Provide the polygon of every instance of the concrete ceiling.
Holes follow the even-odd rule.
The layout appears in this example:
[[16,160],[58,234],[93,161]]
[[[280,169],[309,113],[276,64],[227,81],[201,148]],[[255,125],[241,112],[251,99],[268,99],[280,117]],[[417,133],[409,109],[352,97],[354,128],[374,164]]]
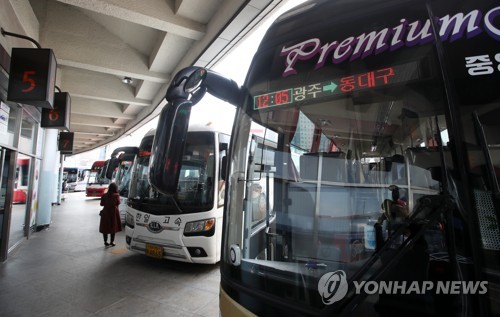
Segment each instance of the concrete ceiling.
[[[63,92],[69,92],[71,99],[70,131],[75,133],[74,154],[85,152],[109,143],[133,131],[157,115],[165,104],[164,97],[171,78],[178,70],[191,65],[211,67],[216,63],[269,14],[283,4],[286,0],[254,0],[250,1],[236,0],[9,0],[29,36],[37,39],[42,47],[53,49],[58,65],[56,84]],[[131,77],[132,84],[122,83],[123,77]]]

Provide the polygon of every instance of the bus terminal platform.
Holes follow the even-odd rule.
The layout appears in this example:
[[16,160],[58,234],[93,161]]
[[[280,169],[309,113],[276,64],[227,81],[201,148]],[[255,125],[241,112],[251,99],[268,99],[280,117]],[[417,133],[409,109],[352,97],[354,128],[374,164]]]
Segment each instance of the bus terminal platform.
[[105,247],[102,236],[98,230],[99,224],[100,198],[85,198],[85,192],[64,193],[64,202],[52,207],[52,222],[47,229],[34,233],[17,248],[5,263],[0,263],[0,316],[108,316],[180,316],[211,317],[219,316],[219,286],[220,278],[219,265],[202,265],[156,259],[132,252],[126,248],[124,230],[116,234],[115,247]]

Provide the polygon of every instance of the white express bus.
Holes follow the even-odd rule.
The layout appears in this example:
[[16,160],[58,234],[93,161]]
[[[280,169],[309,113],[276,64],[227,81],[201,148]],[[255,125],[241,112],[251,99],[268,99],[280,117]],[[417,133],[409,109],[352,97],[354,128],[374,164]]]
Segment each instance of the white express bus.
[[[186,145],[182,155],[182,161],[179,167],[180,177],[175,197],[169,197],[160,193],[151,186],[148,178],[153,140],[155,136],[155,129],[145,135],[140,145],[138,155],[133,168],[132,177],[129,193],[128,208],[126,219],[126,244],[130,250],[154,257],[194,263],[212,264],[220,261],[220,249],[222,233],[222,217],[224,201],[224,182],[221,178],[220,169],[222,158],[225,157],[230,137],[228,132],[216,130],[210,124],[201,126],[191,126],[187,135]],[[158,129],[162,128],[160,122]]]
[[[176,74],[167,94],[168,106],[161,115],[180,129],[162,131],[160,140],[182,139],[191,108],[207,92],[238,106],[227,161],[227,180],[222,249],[220,309],[223,316],[500,316],[500,192],[498,181],[500,170],[500,2],[487,0],[349,0],[310,0],[280,16],[269,29],[256,52],[243,87],[203,68],[189,67]],[[275,141],[273,160],[259,167],[260,178],[249,167],[254,159],[248,146],[255,124],[264,129],[265,140]],[[266,179],[264,190],[268,195],[265,231],[255,226],[248,213],[254,182]],[[177,172],[166,169],[168,182],[151,176],[152,184],[167,195],[175,195]],[[184,144],[168,142],[169,154],[160,160],[175,166],[180,161],[176,153]]]

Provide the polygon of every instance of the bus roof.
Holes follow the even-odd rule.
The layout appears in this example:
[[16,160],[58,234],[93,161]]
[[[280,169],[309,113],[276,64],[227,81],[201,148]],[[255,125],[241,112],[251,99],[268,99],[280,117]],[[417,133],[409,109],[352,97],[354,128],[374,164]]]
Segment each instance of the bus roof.
[[98,160],[100,161],[95,161],[92,165],[92,169],[96,168],[97,167],[102,167],[104,166],[106,161],[104,160]]

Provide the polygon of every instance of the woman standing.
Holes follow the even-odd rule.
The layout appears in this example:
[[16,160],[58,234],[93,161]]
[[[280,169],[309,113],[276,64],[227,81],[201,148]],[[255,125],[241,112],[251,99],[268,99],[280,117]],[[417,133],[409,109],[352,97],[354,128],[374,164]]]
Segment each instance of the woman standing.
[[[121,222],[118,207],[120,203],[120,197],[118,193],[118,189],[116,183],[111,183],[108,188],[108,192],[101,197],[100,205],[104,207],[100,213],[101,216],[99,230],[103,234],[104,242],[105,246],[113,246],[117,245],[114,243],[115,233],[121,231]],[[110,243],[107,242],[109,233],[111,238]]]

